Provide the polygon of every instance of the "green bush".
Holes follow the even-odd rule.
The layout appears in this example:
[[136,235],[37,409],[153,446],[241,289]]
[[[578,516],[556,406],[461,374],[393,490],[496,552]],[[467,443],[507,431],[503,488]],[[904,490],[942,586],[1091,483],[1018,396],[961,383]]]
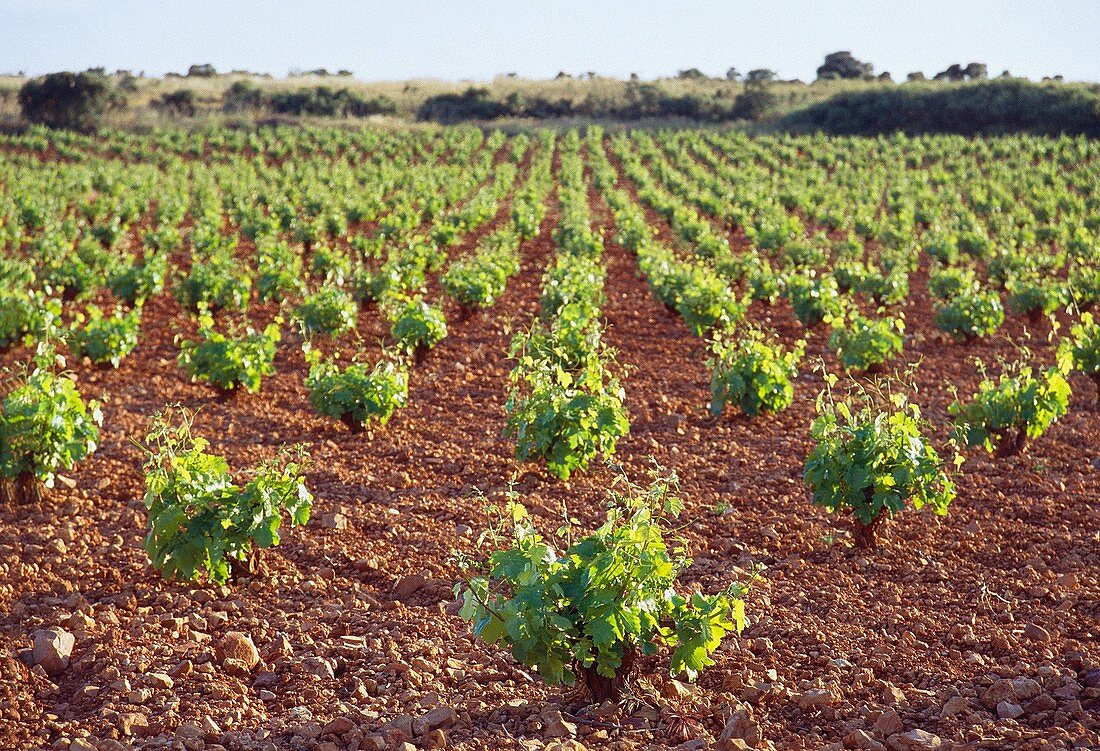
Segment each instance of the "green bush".
[[995,380],[986,375],[984,363],[978,363],[983,375],[978,390],[966,404],[956,400],[948,409],[955,418],[955,436],[968,446],[981,446],[1001,457],[1015,455],[1025,448],[1027,441],[1042,436],[1056,420],[1067,413],[1071,388],[1065,377],[1070,364],[1063,357],[1053,366],[1037,373],[1028,362],[1030,355],[1025,349],[1024,359],[1002,366],[1001,376]]
[[1098,390],[1096,407],[1100,410],[1100,325],[1095,322],[1093,315],[1089,311],[1081,314],[1079,322],[1072,327],[1069,337],[1061,343],[1059,355],[1063,360],[1068,360],[1073,369],[1086,375],[1096,383]]
[[390,358],[381,360],[373,367],[360,363],[352,363],[342,370],[335,363],[322,361],[314,350],[308,355],[311,365],[305,384],[310,393],[310,403],[319,414],[341,420],[353,432],[359,432],[374,418],[381,426],[385,426],[395,411],[408,403],[408,370],[406,362]]
[[109,364],[116,369],[122,360],[137,347],[140,330],[142,307],[134,307],[128,313],[117,307],[110,316],[105,316],[101,308],[94,306],[89,306],[86,317],[81,315],[78,320],[82,325],[74,329],[69,341],[74,353],[83,357],[87,357],[95,364]]
[[811,489],[813,502],[832,512],[850,513],[855,519],[855,542],[858,547],[875,548],[877,527],[886,519],[903,511],[909,502],[918,510],[928,504],[936,514],[945,515],[956,490],[944,469],[944,462],[923,434],[931,428],[921,417],[920,410],[901,393],[886,394],[886,399],[862,390],[852,398],[836,401],[831,393],[837,379],[829,374],[826,389],[818,398],[818,416],[813,423],[811,433],[814,445],[805,462],[803,479]]
[[793,402],[794,390],[792,381],[797,375],[797,366],[804,353],[806,342],[799,340],[791,351],[785,352],[778,343],[769,342],[761,330],[754,327],[743,327],[738,334],[725,333],[717,335],[711,342],[711,357],[707,362],[712,372],[710,413],[716,416],[721,414],[730,402],[751,418],[763,411],[777,412],[787,408]]
[[682,542],[665,540],[683,503],[672,495],[671,481],[658,480],[648,489],[629,487],[625,493],[612,492],[605,523],[587,536],[572,527],[567,515],[566,528],[560,531],[568,546],[563,553],[538,533],[524,507],[512,497],[505,511],[493,510],[497,517],[485,536],[488,558],[484,563],[463,561],[463,570],[478,568],[455,592],[464,598],[460,616],[472,624],[474,634],[488,644],[507,644],[514,658],[535,670],[550,684],[573,684],[580,676],[593,701],[617,700],[640,655],[653,655],[662,647],[671,647],[670,673],[693,679],[715,661],[710,657],[728,633],[739,633],[745,626],[744,596],[748,585],[734,584],[716,595],[679,594],[675,587],[678,576],[691,562],[682,555]]
[[386,313],[391,325],[391,335],[399,349],[414,354],[419,358],[428,350],[432,348],[447,335],[446,319],[442,310],[418,296],[402,301],[395,301]]
[[274,360],[277,344],[281,338],[280,328],[282,320],[277,318],[260,333],[249,326],[242,331],[239,327],[232,327],[228,335],[215,330],[213,318],[204,313],[199,320],[199,341],[183,340],[180,344],[179,362],[188,372],[192,380],[207,382],[225,393],[240,388],[252,393],[259,392],[263,377],[274,374]]
[[513,343],[512,352],[518,361],[510,376],[513,386],[506,404],[507,419],[505,436],[516,440],[516,460],[523,462],[545,459],[549,473],[566,480],[573,472],[586,469],[591,461],[598,456],[612,457],[618,440],[629,432],[629,423],[624,405],[625,393],[617,378],[610,372],[614,354],[600,346],[585,350],[568,370],[554,354],[529,345],[532,334],[518,336]]
[[869,319],[857,314],[852,316],[846,321],[840,320],[829,338],[829,348],[837,353],[842,366],[847,370],[857,370],[867,372],[877,372],[887,362],[900,354],[903,347],[904,321],[903,316]]
[[834,318],[842,315],[846,307],[845,298],[841,294],[835,278],[831,274],[818,277],[801,274],[792,274],[787,281],[786,293],[797,317],[805,326],[810,327],[828,318]]
[[1004,309],[999,295],[991,291],[972,290],[959,293],[936,312],[935,321],[936,326],[957,339],[968,340],[995,333],[1004,322]]
[[254,468],[251,480],[242,487],[234,484],[225,458],[206,452],[208,442],[191,434],[193,416],[180,407],[176,419],[168,409],[156,416],[146,440],[145,495],[149,529],[144,546],[152,564],[166,577],[192,581],[204,573],[212,584],[224,584],[237,574],[256,571],[255,549],[278,546],[284,513],[289,516],[291,526],[303,526],[309,519],[313,499],[301,478],[306,455],[301,448]]
[[175,292],[180,305],[190,311],[198,311],[201,306],[206,306],[213,310],[225,308],[230,309],[245,309],[248,305],[252,281],[249,275],[231,254],[219,251],[213,255],[202,258],[196,257],[189,272],[179,280]]
[[18,98],[23,115],[29,122],[53,128],[87,131],[93,131],[99,128],[107,112],[121,103],[108,77],[91,72],[74,73],[68,72],[57,72],[26,81],[20,89]]
[[350,294],[337,287],[325,286],[316,292],[306,296],[292,313],[292,319],[298,323],[306,336],[322,333],[334,336],[353,330],[357,323],[358,306]]
[[[84,402],[70,373],[55,371],[55,356],[48,347],[40,345],[34,369],[29,374],[15,379],[15,386],[6,395],[0,405],[0,479],[5,495],[13,498],[20,493],[24,500],[37,500],[41,493],[41,485],[52,489],[57,471],[70,469],[96,450],[102,416],[98,402]],[[63,365],[64,361],[57,356],[56,363]]]

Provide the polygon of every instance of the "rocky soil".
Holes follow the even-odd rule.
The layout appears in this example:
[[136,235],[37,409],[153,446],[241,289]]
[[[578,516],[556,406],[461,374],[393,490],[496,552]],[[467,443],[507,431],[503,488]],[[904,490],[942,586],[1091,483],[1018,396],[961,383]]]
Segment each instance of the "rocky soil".
[[[1100,419],[1091,382],[1077,378],[1071,412],[1020,456],[1002,460],[972,453],[948,517],[909,513],[887,524],[882,548],[872,555],[853,549],[847,524],[812,507],[800,478],[820,378],[808,359],[790,410],[756,419],[708,416],[709,380],[702,343],[650,295],[631,255],[609,241],[606,319],[626,377],[632,431],[615,458],[629,475],[642,479],[654,459],[681,478],[694,563],[685,576],[690,586],[717,589],[761,562],[767,571],[747,597],[751,628],[725,644],[696,686],[667,678],[667,654],[648,662],[621,706],[583,706],[575,692],[547,686],[500,650],[477,643],[455,613],[453,550],[471,552],[482,525],[482,495],[498,501],[514,476],[523,501],[550,525],[564,500],[574,515],[595,524],[613,468],[597,468],[564,485],[534,468],[518,472],[503,427],[510,336],[534,316],[550,239],[546,233],[524,246],[524,269],[495,308],[464,320],[450,309],[451,333],[412,374],[409,405],[384,429],[358,435],[311,412],[303,382],[306,367],[293,340],[283,340],[275,374],[258,394],[224,399],[188,379],[175,362],[174,334],[192,326],[169,295],[149,301],[140,348],[115,371],[73,362],[86,396],[107,395],[102,447],[39,505],[0,506],[0,747],[18,749],[304,749],[326,751],[437,748],[476,749],[1037,749],[1100,748]],[[307,443],[315,459],[307,480],[316,497],[313,519],[263,556],[261,574],[220,588],[166,582],[150,567],[141,545],[145,529],[141,453],[130,440],[143,435],[150,415],[172,401],[200,409],[195,427],[235,466],[250,466],[287,443]],[[1013,352],[1003,337],[958,346],[935,332],[921,274],[907,307],[906,360],[917,362],[918,400],[931,420],[943,424],[952,384],[967,395],[980,379],[971,359]],[[784,302],[750,312],[790,341],[805,334]],[[360,334],[375,351],[386,330],[376,309],[360,313]],[[809,332],[809,352],[837,370],[822,329]],[[276,314],[273,305],[254,309],[259,324]],[[1004,332],[1019,337],[1024,325],[1014,318]],[[1040,329],[1032,347],[1050,356]],[[0,358],[6,365],[26,353],[11,350]],[[597,216],[607,225],[607,210],[594,198]]]

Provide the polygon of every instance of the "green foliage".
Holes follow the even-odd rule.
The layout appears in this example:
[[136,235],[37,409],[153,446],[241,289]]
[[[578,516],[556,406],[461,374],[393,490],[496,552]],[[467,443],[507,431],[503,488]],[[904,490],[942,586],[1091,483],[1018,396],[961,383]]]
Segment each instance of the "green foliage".
[[74,329],[69,340],[75,354],[86,357],[96,364],[109,364],[117,369],[122,359],[136,348],[140,331],[142,307],[134,307],[128,313],[117,306],[111,315],[105,316],[101,308],[94,306],[88,306],[86,321],[82,315],[77,319],[84,324]]
[[240,387],[254,394],[260,389],[262,378],[273,374],[276,346],[281,338],[281,319],[277,318],[260,333],[249,326],[242,331],[239,326],[232,327],[228,335],[215,330],[213,318],[204,312],[199,319],[199,341],[183,340],[180,344],[181,351],[179,358],[180,365],[186,368],[192,380],[204,381],[224,391],[229,391]]
[[110,108],[120,105],[120,101],[109,79],[105,76],[89,71],[80,73],[63,72],[51,73],[43,77],[28,80],[20,87],[18,98],[23,115],[29,122],[45,125],[49,127],[82,131],[95,131]]
[[838,321],[839,325],[830,336],[829,347],[838,354],[842,366],[847,370],[873,371],[901,353],[903,346],[904,320],[902,316],[869,319],[857,314],[852,316],[846,321]]
[[188,274],[180,279],[175,291],[177,300],[185,309],[196,311],[204,305],[213,310],[224,308],[243,309],[247,307],[252,283],[251,278],[241,267],[238,261],[229,253],[219,252],[217,254],[202,258],[196,257]]
[[300,291],[304,284],[303,263],[300,255],[288,244],[284,241],[268,237],[257,239],[257,289],[260,301],[279,300]]
[[302,526],[308,521],[313,500],[301,477],[307,455],[300,447],[254,469],[251,480],[242,487],[233,483],[225,458],[207,452],[208,441],[191,435],[193,415],[177,407],[178,418],[170,408],[157,415],[145,442],[147,459],[144,466],[149,529],[144,546],[153,565],[167,577],[193,581],[204,573],[211,583],[224,584],[232,577],[234,567],[247,561],[255,548],[278,546],[284,513],[289,516],[291,526]]
[[1044,434],[1055,421],[1067,413],[1071,388],[1066,378],[1071,362],[1063,356],[1051,367],[1037,373],[1030,364],[1030,353],[1025,349],[1021,360],[1002,364],[1002,374],[995,380],[987,375],[984,363],[976,361],[983,377],[977,391],[967,403],[956,400],[948,409],[955,418],[955,436],[968,446],[981,446],[991,452],[996,450],[999,456],[1010,456],[1022,450],[1027,440],[1037,438]]
[[778,342],[770,342],[759,328],[744,326],[735,333],[726,332],[718,335],[711,342],[711,356],[707,365],[712,369],[710,410],[713,415],[721,415],[728,404],[732,403],[750,418],[763,411],[776,412],[786,409],[793,402],[794,390],[792,381],[797,375],[797,366],[805,351],[805,341],[799,340],[791,351],[785,352]]
[[956,338],[968,340],[995,333],[1004,321],[1004,308],[998,294],[991,291],[969,290],[958,294],[937,311],[935,321],[937,327]]
[[516,439],[516,459],[522,462],[545,459],[549,472],[562,479],[567,479],[574,471],[585,470],[595,456],[613,456],[618,439],[629,433],[629,423],[624,405],[625,393],[618,380],[611,372],[613,353],[601,347],[594,347],[571,353],[569,364],[563,362],[562,353],[552,346],[528,346],[532,335],[520,335],[513,341],[512,354],[518,361],[510,376],[513,386],[506,404],[507,421],[504,436]]
[[1061,352],[1067,353],[1073,369],[1091,376],[1100,373],[1100,325],[1096,322],[1092,313],[1086,312],[1081,314],[1079,322],[1071,328],[1070,337],[1063,342]]
[[[115,296],[130,305],[137,305],[150,298],[163,292],[168,272],[168,255],[161,253],[147,254],[140,264],[133,259],[127,259],[108,276],[108,285]],[[189,295],[186,299],[190,301]]]
[[[10,481],[29,474],[52,489],[57,471],[70,469],[96,450],[102,416],[99,405],[96,401],[84,402],[70,373],[56,371],[53,352],[48,346],[39,346],[34,369],[26,376],[16,378],[14,387],[8,392],[0,405],[0,478]],[[56,364],[63,366],[64,360],[56,356]]]
[[1026,274],[1012,279],[1005,285],[1008,292],[1007,306],[1013,313],[1025,315],[1035,318],[1051,314],[1066,303],[1068,290],[1064,281],[1056,278],[1042,279],[1035,275]]
[[353,431],[360,430],[373,418],[384,427],[395,411],[408,403],[408,369],[405,361],[389,358],[381,360],[372,367],[362,363],[353,362],[342,370],[333,361],[322,361],[315,349],[307,355],[311,365],[305,384],[310,393],[310,403],[319,414],[341,420]]
[[308,296],[293,310],[292,319],[298,323],[306,336],[321,333],[336,336],[355,328],[357,321],[358,306],[351,295],[339,287],[325,286]]
[[445,316],[441,308],[431,305],[421,297],[417,296],[404,300],[395,300],[386,312],[391,324],[390,333],[399,349],[409,353],[420,352],[432,348],[448,334]]
[[[748,584],[734,584],[716,595],[678,594],[675,583],[690,561],[682,555],[680,542],[668,543],[671,518],[679,513],[682,502],[674,496],[674,479],[656,481],[648,490],[631,486],[623,493],[612,491],[606,521],[593,532],[582,537],[568,519],[559,532],[567,548],[559,554],[554,543],[539,534],[523,506],[512,495],[506,510],[491,509],[496,519],[481,541],[490,551],[478,574],[456,587],[464,602],[459,616],[472,624],[474,634],[489,644],[505,643],[516,660],[534,669],[550,684],[574,684],[579,674],[585,678],[597,701],[618,696],[596,696],[593,674],[609,679],[622,679],[631,668],[635,654],[654,654],[662,647],[673,648],[669,673],[695,679],[702,670],[715,663],[711,656],[726,635],[740,632],[745,626],[744,597]],[[465,570],[473,567],[469,561],[461,561]]]
[[812,326],[827,318],[834,318],[843,314],[845,307],[845,299],[841,294],[835,278],[831,274],[818,277],[802,274],[793,274],[788,278],[786,292],[796,316],[807,327]]
[[874,547],[873,529],[882,518],[899,514],[910,502],[916,510],[928,504],[936,514],[944,515],[955,495],[955,487],[945,471],[943,460],[923,435],[930,427],[922,419],[917,405],[909,403],[905,393],[879,393],[860,390],[847,399],[836,401],[831,393],[837,378],[827,375],[827,387],[818,398],[818,414],[810,432],[815,445],[805,460],[803,479],[811,489],[813,502],[832,512],[849,512],[857,519],[857,544]]

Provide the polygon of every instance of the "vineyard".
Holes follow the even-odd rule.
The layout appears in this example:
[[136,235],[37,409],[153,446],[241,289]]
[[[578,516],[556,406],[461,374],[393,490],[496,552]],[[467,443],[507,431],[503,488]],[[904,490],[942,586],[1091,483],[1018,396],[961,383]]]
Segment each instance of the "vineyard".
[[649,749],[1100,749],[1100,252],[1100,143],[1081,137],[891,137],[757,136],[714,130],[608,130],[264,128],[84,135],[33,128],[0,142],[0,747],[60,749]]

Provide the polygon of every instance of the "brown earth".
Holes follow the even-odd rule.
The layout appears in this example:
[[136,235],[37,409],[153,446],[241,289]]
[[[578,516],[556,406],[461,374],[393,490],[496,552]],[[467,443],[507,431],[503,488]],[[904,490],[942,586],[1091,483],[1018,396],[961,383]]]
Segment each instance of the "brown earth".
[[[450,334],[412,374],[409,405],[384,428],[358,435],[312,412],[302,383],[306,368],[293,338],[284,338],[273,375],[258,394],[222,399],[177,368],[174,335],[186,319],[168,294],[148,302],[139,349],[114,371],[73,363],[85,396],[107,395],[102,446],[41,504],[0,506],[0,747],[65,749],[77,737],[97,748],[363,749],[446,744],[458,748],[738,748],[732,734],[763,748],[920,748],[918,729],[941,737],[943,749],[1100,748],[1100,438],[1093,383],[1077,377],[1071,412],[1021,455],[1003,460],[971,453],[948,517],[909,512],[886,525],[881,548],[872,555],[851,548],[848,524],[813,508],[800,478],[820,378],[811,365],[819,355],[836,372],[824,327],[808,333],[809,353],[789,411],[755,419],[708,416],[709,379],[702,342],[651,296],[629,252],[608,241],[607,334],[624,366],[632,429],[614,458],[630,476],[642,480],[653,459],[681,478],[693,562],[685,581],[710,591],[744,575],[755,561],[768,567],[747,598],[751,628],[726,642],[696,687],[662,678],[668,655],[643,665],[653,670],[620,707],[578,708],[575,694],[545,685],[502,651],[475,642],[453,608],[454,550],[471,551],[483,523],[481,494],[498,501],[514,477],[523,502],[550,525],[564,500],[573,515],[594,524],[614,469],[599,467],[565,484],[513,463],[511,443],[502,438],[510,336],[534,316],[555,217],[551,211],[540,239],[523,244],[524,266],[496,307],[463,320],[449,308]],[[263,556],[261,575],[221,589],[163,581],[145,559],[142,455],[130,440],[143,435],[150,415],[172,401],[200,409],[195,426],[234,467],[249,467],[287,443],[308,443],[314,458],[307,482],[316,496],[313,519]],[[1011,356],[1012,344],[1002,336],[960,346],[934,331],[923,271],[912,279],[905,359],[921,362],[916,378],[926,416],[943,425],[952,383],[966,396],[979,380],[971,357]],[[76,635],[71,664],[54,681],[16,659],[38,630],[56,626]],[[262,658],[250,673],[222,660],[218,646],[230,631],[247,634]],[[784,302],[769,308],[755,304],[749,315],[776,328],[787,342],[806,334]],[[374,353],[386,330],[375,308],[361,312],[359,332]],[[609,213],[593,193],[595,215],[612,238]],[[1013,318],[1002,333],[1020,337],[1023,321]],[[258,323],[275,314],[274,306],[258,306]],[[1032,347],[1050,358],[1041,336]],[[26,353],[4,353],[4,365]]]

